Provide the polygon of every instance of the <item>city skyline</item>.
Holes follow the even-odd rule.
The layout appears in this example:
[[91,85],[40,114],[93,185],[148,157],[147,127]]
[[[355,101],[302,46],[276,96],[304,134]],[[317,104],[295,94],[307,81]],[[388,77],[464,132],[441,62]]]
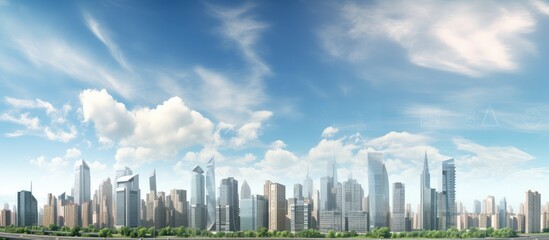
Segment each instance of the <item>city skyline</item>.
[[[253,195],[262,193],[264,179],[285,185],[285,196],[293,196],[293,184],[303,184],[303,190],[314,195],[303,180],[309,175],[315,190],[321,190],[321,180],[333,160],[337,166],[332,175],[342,183],[352,176],[368,192],[368,152],[382,152],[389,186],[398,181],[406,185],[405,198],[415,212],[421,198],[420,177],[426,155],[431,176],[430,187],[442,191],[442,161],[454,158],[456,178],[455,200],[460,202],[472,213],[473,201],[492,196],[517,210],[524,201],[524,192],[531,190],[547,195],[549,189],[542,184],[549,181],[549,153],[544,145],[549,139],[549,103],[546,99],[548,42],[549,4],[541,1],[510,2],[425,2],[418,5],[404,1],[389,3],[379,1],[334,3],[326,1],[280,2],[172,2],[161,5],[140,0],[129,4],[117,2],[40,2],[0,0],[0,140],[4,177],[11,182],[0,187],[0,203],[16,204],[18,191],[27,190],[32,180],[39,209],[48,202],[47,193],[57,196],[74,191],[76,164],[83,159],[89,164],[91,188],[83,187],[87,199],[108,176],[116,189],[115,171],[127,166],[140,176],[141,199],[147,193],[149,172],[157,171],[156,187],[160,191],[184,189],[190,197],[192,168],[199,164],[204,170],[204,186],[232,176],[240,183],[247,182]],[[212,157],[216,159],[214,176],[208,175],[207,163]]]

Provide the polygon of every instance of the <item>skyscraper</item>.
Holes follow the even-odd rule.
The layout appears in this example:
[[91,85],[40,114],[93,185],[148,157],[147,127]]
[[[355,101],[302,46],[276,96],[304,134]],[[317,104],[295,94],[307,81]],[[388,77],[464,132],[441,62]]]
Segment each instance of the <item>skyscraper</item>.
[[139,174],[133,175],[130,169],[126,168],[122,173],[128,175],[123,175],[117,178],[116,182],[117,186],[116,191],[116,214],[115,225],[118,227],[126,226],[127,227],[136,227],[140,226],[140,215],[141,205],[139,183]]
[[306,199],[311,199],[313,194],[313,181],[309,176],[309,166],[307,166],[307,174],[303,183],[303,197]]
[[216,208],[216,227],[217,231],[239,231],[240,229],[239,209],[238,186],[238,181],[231,177],[222,179],[221,184],[219,190],[219,202]]
[[240,224],[241,230],[256,230],[261,227],[268,228],[268,218],[267,214],[268,210],[267,200],[264,196],[260,195],[253,195],[249,198],[241,199],[240,204]]
[[55,197],[50,193],[48,193],[47,198],[47,202],[45,206],[44,207],[43,225],[46,226],[53,224],[57,225],[57,201]]
[[269,230],[274,231],[281,231],[285,230],[286,222],[286,215],[287,211],[286,206],[285,186],[281,184],[277,183],[271,183],[270,186],[269,201],[268,199],[269,209],[269,215],[268,213],[269,221]]
[[178,227],[182,226],[189,227],[188,221],[187,200],[187,191],[179,189],[172,189],[170,192],[169,202],[168,200],[165,202],[168,202],[167,207],[169,211],[173,211],[173,214],[170,215],[169,225],[173,227]]
[[298,200],[303,200],[303,185],[297,183],[295,184],[294,185],[294,193],[293,197]]
[[541,195],[536,191],[534,192],[530,190],[526,192],[525,211],[525,233],[539,233],[541,224],[540,217],[541,219]]
[[487,197],[485,200],[485,213],[490,216],[495,214],[497,213],[496,208],[495,197],[493,196],[487,196]]
[[334,195],[332,190],[334,186],[333,183],[333,178],[329,176],[326,176],[321,178],[320,183],[320,211],[329,211],[335,209],[336,205],[335,200],[335,195]]
[[507,226],[507,204],[505,196],[503,199],[501,199],[499,207],[499,222],[500,228],[506,228]]
[[431,202],[432,196],[431,198],[430,176],[427,155],[425,151],[425,156],[424,160],[423,169],[421,174],[420,193],[420,211],[418,215],[420,219],[419,220],[419,228],[422,229],[429,230],[434,229],[430,226],[432,226],[432,213],[433,209],[431,207],[433,203]]
[[389,227],[390,218],[389,207],[389,184],[387,172],[385,165],[383,162],[383,157],[382,153],[374,152],[368,152],[368,173],[369,189],[370,229],[378,227]]
[[444,230],[448,229],[452,227],[456,227],[456,221],[457,217],[456,212],[455,186],[456,173],[455,168],[454,159],[450,159],[442,162],[442,166],[441,195],[441,210],[439,210],[441,214],[440,218],[441,226],[440,230]]
[[249,186],[245,179],[241,187],[241,199],[247,199],[251,198],[251,191]]
[[393,210],[392,219],[392,226],[391,230],[395,232],[401,232],[405,231],[405,185],[400,182],[395,182],[393,185],[393,205],[392,212]]
[[98,193],[98,200],[99,210],[98,222],[99,228],[109,228],[114,226],[114,222],[113,199],[113,186],[110,178],[105,179],[99,186]]
[[[204,172],[200,166],[196,166],[193,170],[193,174],[191,177],[191,218],[190,227],[198,229],[206,229],[206,218],[205,193],[205,187]],[[214,216],[215,218],[215,211]]]
[[90,169],[86,162],[82,158],[82,160],[78,162],[75,168],[75,172],[74,193],[75,203],[82,205],[82,203],[87,202],[91,200],[90,177]]
[[478,200],[474,200],[474,213],[478,215],[479,214],[481,213],[481,202]]
[[156,170],[153,170],[153,172],[149,178],[149,181],[150,191],[156,200],[157,196],[157,192],[156,175]]
[[207,194],[206,198],[207,210],[207,222],[206,229],[211,231],[215,229],[216,223],[215,225],[216,215],[216,198],[215,175],[215,161],[213,157],[208,161],[207,167],[206,180],[206,188]]
[[18,200],[17,210],[18,208],[17,217],[17,226],[21,227],[28,226],[36,226],[38,223],[38,208],[36,198],[32,194],[32,192],[23,190],[18,193],[18,197],[17,202]]

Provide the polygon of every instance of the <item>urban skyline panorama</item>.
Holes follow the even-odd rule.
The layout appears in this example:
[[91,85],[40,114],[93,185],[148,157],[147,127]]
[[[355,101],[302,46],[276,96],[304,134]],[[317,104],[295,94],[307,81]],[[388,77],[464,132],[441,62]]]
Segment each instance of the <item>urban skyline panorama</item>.
[[[108,176],[114,181],[115,171],[127,166],[142,177],[138,188],[148,189],[145,179],[154,169],[158,177],[157,188],[166,192],[172,189],[191,190],[191,178],[195,165],[205,168],[212,157],[216,159],[215,184],[228,177],[247,182],[253,194],[262,194],[264,179],[286,185],[286,196],[292,196],[294,183],[301,183],[308,173],[319,190],[329,162],[337,161],[336,174],[342,182],[352,177],[368,192],[369,185],[367,161],[369,151],[382,153],[389,183],[402,182],[405,186],[405,200],[416,210],[421,198],[421,177],[426,153],[431,175],[430,186],[441,190],[442,161],[454,159],[456,171],[456,198],[469,210],[474,209],[474,202],[493,195],[497,201],[504,198],[516,211],[528,190],[539,191],[544,197],[549,191],[545,183],[549,181],[549,153],[545,145],[549,138],[549,104],[546,96],[548,45],[549,4],[543,1],[461,2],[385,2],[273,1],[251,2],[194,1],[157,3],[149,1],[108,1],[100,2],[70,1],[48,2],[0,0],[0,143],[4,183],[0,189],[0,203],[16,204],[18,191],[29,190],[31,180],[39,208],[47,202],[47,194],[70,193],[74,183],[74,167],[84,158],[90,167],[92,194]],[[148,192],[141,191],[140,200]]]

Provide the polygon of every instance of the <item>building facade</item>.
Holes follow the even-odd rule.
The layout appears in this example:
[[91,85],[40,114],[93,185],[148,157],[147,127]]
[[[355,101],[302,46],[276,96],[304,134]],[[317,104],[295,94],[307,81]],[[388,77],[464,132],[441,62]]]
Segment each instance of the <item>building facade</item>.
[[401,232],[405,231],[405,185],[400,182],[395,182],[393,185],[393,205],[392,212],[393,210],[392,219],[392,225],[391,230],[395,232]]
[[141,225],[140,217],[141,215],[141,204],[139,182],[139,174],[133,175],[130,169],[126,167],[126,169],[123,173],[129,175],[124,175],[117,178],[116,183],[116,213],[115,226],[120,227],[126,226],[127,227],[137,227]]
[[23,191],[18,192],[17,217],[17,226],[23,227],[28,226],[37,226],[38,222],[38,208],[36,198],[32,194],[32,192],[23,190]]
[[240,224],[241,230],[258,230],[260,227],[269,228],[267,215],[268,211],[267,199],[261,195],[253,195],[249,198],[241,199],[240,204]]
[[382,153],[372,152],[368,152],[368,170],[369,192],[369,205],[370,229],[377,227],[390,227],[389,192],[389,184],[387,172],[385,165],[383,162],[383,157]]

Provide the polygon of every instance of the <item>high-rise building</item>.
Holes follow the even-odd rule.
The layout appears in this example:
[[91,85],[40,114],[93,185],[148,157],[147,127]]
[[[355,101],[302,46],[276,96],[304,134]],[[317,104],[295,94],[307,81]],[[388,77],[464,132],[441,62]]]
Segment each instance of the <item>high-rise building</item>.
[[427,155],[425,151],[425,156],[424,160],[423,169],[421,174],[420,193],[420,208],[418,216],[419,216],[419,221],[418,221],[420,229],[429,230],[434,230],[435,228],[433,222],[433,215],[434,209],[431,207],[436,204],[431,201],[433,197],[432,195],[431,197],[430,176]]
[[241,190],[240,195],[241,193],[241,199],[247,199],[251,198],[251,191],[249,186],[246,180],[244,180],[243,184],[242,182]]
[[481,213],[481,202],[478,200],[474,200],[474,213],[478,215],[479,214]]
[[287,214],[286,205],[286,195],[285,197],[286,190],[285,186],[281,184],[277,183],[271,183],[270,186],[269,200],[268,201],[269,207],[269,211],[268,215],[269,219],[269,230],[274,231],[281,231],[285,230],[286,224],[286,212]]
[[455,168],[454,159],[450,159],[442,162],[442,172],[441,189],[442,191],[440,195],[441,209],[438,211],[442,214],[439,216],[440,226],[439,230],[446,230],[452,227],[456,227],[456,212],[455,185],[456,173]]
[[153,198],[157,198],[157,192],[156,175],[156,170],[153,170],[153,172],[149,178],[149,182],[150,192],[155,197]]
[[487,196],[484,203],[485,207],[485,213],[490,216],[493,215],[497,213],[496,207],[495,198],[494,196]]
[[338,184],[339,188],[336,188],[337,195],[336,199],[340,199],[340,209],[342,213],[342,221],[341,221],[344,226],[341,227],[343,230],[348,231],[346,226],[348,226],[348,213],[351,212],[362,211],[363,206],[362,205],[362,201],[364,196],[364,192],[362,186],[354,179],[349,179],[342,184]]
[[87,202],[91,200],[90,175],[90,169],[86,162],[82,158],[82,160],[78,162],[75,168],[74,196],[75,202],[76,203],[81,206],[83,202]]
[[222,179],[221,184],[219,190],[219,201],[216,207],[216,231],[240,231],[239,207],[238,186],[238,181],[231,177]]
[[50,193],[48,193],[47,198],[47,202],[45,206],[44,207],[43,225],[45,226],[49,226],[53,224],[57,226],[57,199]]
[[140,226],[141,197],[140,193],[139,182],[139,174],[133,175],[130,169],[126,168],[123,172],[116,172],[118,177],[118,173],[127,174],[119,176],[116,181],[117,186],[116,189],[116,213],[115,226],[120,227],[124,226],[129,227],[136,227]]
[[347,213],[347,223],[345,229],[347,231],[354,231],[358,233],[365,233],[369,231],[369,221],[368,212],[364,211],[351,211]]
[[215,175],[215,161],[213,157],[208,161],[207,167],[206,178],[206,189],[207,193],[206,198],[207,214],[206,229],[211,231],[215,230],[216,224],[215,222],[216,218],[216,198]]
[[314,190],[316,191],[313,191],[312,200],[313,205],[312,218],[312,222],[311,224],[313,229],[318,229],[319,226],[318,226],[320,207],[320,194],[318,190]]
[[311,221],[312,205],[308,201],[298,200],[297,199],[296,203],[290,204],[290,213],[291,211],[290,217],[291,221],[290,225],[290,229],[292,232],[296,232],[309,229],[311,228]]
[[98,224],[99,228],[109,228],[114,227],[114,222],[113,199],[113,186],[110,178],[105,179],[107,180],[103,180],[99,186],[97,199],[97,203],[99,211],[98,218]]
[[31,191],[27,191],[23,190],[18,193],[18,198],[17,226],[23,227],[26,226],[36,226],[38,223],[38,208],[36,198],[32,194],[32,186]]
[[15,205],[13,205],[13,209],[11,215],[11,221],[14,225],[18,226],[18,217],[17,219],[18,215],[17,206]]
[[309,166],[307,166],[307,174],[303,183],[303,197],[306,199],[311,199],[313,194],[313,181],[309,176]]
[[[191,216],[190,227],[198,229],[206,229],[206,225],[207,221],[205,200],[205,185],[204,172],[200,166],[196,166],[193,170],[193,174],[191,177],[191,202],[190,200],[191,208]],[[214,214],[215,217],[215,211]]]
[[79,226],[79,205],[76,203],[72,203],[72,202],[67,204],[64,208],[65,212],[64,214],[65,226],[72,228],[76,226]]
[[93,224],[93,220],[92,218],[93,216],[92,211],[93,207],[92,209],[93,202],[90,200],[91,201],[84,202],[80,207],[80,213],[79,226],[88,227],[88,226]]
[[320,183],[320,211],[328,211],[333,210],[336,208],[335,195],[332,191],[334,187],[333,182],[334,184],[333,178],[329,176],[326,176],[321,178]]
[[506,228],[507,226],[507,218],[508,220],[507,213],[507,204],[505,196],[503,199],[501,199],[499,207],[499,227],[502,228]]
[[169,216],[169,220],[167,224],[172,227],[178,227],[182,226],[189,227],[188,221],[187,200],[187,194],[186,190],[176,189],[172,189],[170,192],[169,200],[166,200],[167,204],[167,210],[172,212]]
[[395,182],[393,185],[393,205],[392,212],[393,210],[392,219],[392,225],[391,230],[395,232],[401,232],[405,231],[405,185],[400,182]]
[[12,225],[11,218],[11,212],[8,207],[8,209],[5,208],[0,211],[0,226],[2,226],[3,227]]
[[344,231],[343,227],[345,226],[344,225],[342,221],[343,220],[342,213],[341,211],[333,210],[321,210],[319,214],[319,231],[324,233],[329,231],[332,230],[337,232],[341,232]]
[[294,183],[294,190],[293,188],[294,192],[293,197],[298,200],[303,200],[303,185],[301,184],[296,183],[295,185]]
[[539,233],[541,224],[540,220],[541,216],[541,195],[537,191],[533,191],[529,190],[526,194],[525,209],[525,233]]
[[268,213],[267,199],[261,195],[253,195],[249,198],[241,199],[240,204],[240,224],[241,230],[256,230],[261,227],[268,228],[268,224],[267,211]]
[[389,227],[390,218],[389,205],[389,184],[387,172],[385,165],[383,162],[383,157],[382,153],[374,152],[368,152],[368,170],[369,192],[369,198],[370,210],[369,214],[370,220],[370,229],[378,227]]

